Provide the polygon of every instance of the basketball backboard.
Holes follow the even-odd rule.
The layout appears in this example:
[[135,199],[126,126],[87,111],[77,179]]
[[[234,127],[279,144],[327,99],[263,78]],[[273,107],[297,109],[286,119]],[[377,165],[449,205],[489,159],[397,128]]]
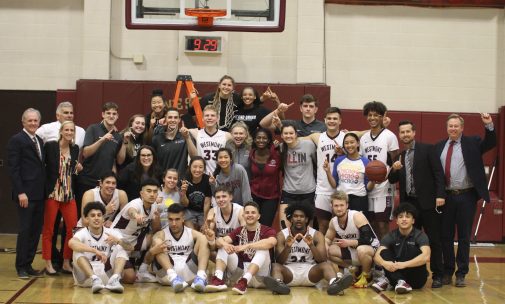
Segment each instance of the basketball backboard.
[[[126,26],[129,29],[149,29],[172,30],[217,31],[271,32],[280,32],[284,30],[284,26],[286,5],[286,0],[126,0],[125,8]],[[225,15],[220,17],[214,17],[212,26],[202,26],[198,25],[197,17],[189,16],[187,12],[195,8],[199,9],[222,10]]]

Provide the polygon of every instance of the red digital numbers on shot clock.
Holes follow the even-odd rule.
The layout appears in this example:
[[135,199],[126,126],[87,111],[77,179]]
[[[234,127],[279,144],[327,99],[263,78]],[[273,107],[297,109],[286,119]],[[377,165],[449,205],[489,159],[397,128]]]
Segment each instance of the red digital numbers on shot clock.
[[197,37],[191,36],[193,37],[186,37],[186,41],[185,50],[188,51],[211,52],[218,52],[221,50],[220,45],[221,37]]

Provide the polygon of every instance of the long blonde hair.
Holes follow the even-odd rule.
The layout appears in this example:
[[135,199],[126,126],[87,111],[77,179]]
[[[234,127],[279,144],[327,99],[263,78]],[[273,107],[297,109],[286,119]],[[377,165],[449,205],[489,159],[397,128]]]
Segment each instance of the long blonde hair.
[[220,80],[214,96],[212,104],[215,108],[217,113],[218,121],[218,130],[224,127],[229,128],[233,122],[234,114],[234,108],[235,106],[233,98],[233,90],[230,94],[226,103],[225,114],[225,120],[222,126],[220,119],[221,105],[220,90],[219,85],[225,80],[230,80],[234,86],[235,84],[234,80],[231,76],[223,75]]
[[76,131],[76,126],[74,122],[72,121],[66,121],[62,122],[59,130],[59,134],[58,143],[62,138],[62,132],[65,126],[69,124],[72,124],[74,127],[74,137],[71,141],[71,145],[73,145],[75,141]]

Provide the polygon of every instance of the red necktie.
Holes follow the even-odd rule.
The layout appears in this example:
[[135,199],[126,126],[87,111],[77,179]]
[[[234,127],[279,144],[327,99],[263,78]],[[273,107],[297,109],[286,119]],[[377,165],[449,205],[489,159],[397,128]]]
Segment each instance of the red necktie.
[[454,144],[455,144],[455,141],[450,141],[450,143],[447,152],[445,163],[445,173],[446,185],[449,186],[450,184],[451,174],[450,170]]

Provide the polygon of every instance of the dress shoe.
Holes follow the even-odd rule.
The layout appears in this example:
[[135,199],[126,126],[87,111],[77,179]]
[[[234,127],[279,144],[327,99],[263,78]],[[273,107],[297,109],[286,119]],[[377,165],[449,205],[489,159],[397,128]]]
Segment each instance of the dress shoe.
[[22,269],[23,270],[18,270],[17,273],[19,278],[25,280],[29,279],[30,277],[26,270]]
[[445,285],[451,285],[452,283],[452,276],[448,275],[444,275],[442,279],[442,284]]
[[59,273],[55,271],[53,272],[51,272],[46,269],[45,269],[44,273],[49,276],[59,276]]
[[73,273],[71,269],[70,271],[65,269],[61,268],[61,273],[64,274],[72,274]]
[[32,268],[30,268],[26,270],[27,274],[32,277],[42,277],[44,276],[44,272],[42,271],[35,270]]
[[456,276],[455,286],[458,287],[466,287],[465,278],[464,276]]
[[432,283],[431,288],[441,288],[443,286],[442,281],[440,278],[436,277],[434,277]]

